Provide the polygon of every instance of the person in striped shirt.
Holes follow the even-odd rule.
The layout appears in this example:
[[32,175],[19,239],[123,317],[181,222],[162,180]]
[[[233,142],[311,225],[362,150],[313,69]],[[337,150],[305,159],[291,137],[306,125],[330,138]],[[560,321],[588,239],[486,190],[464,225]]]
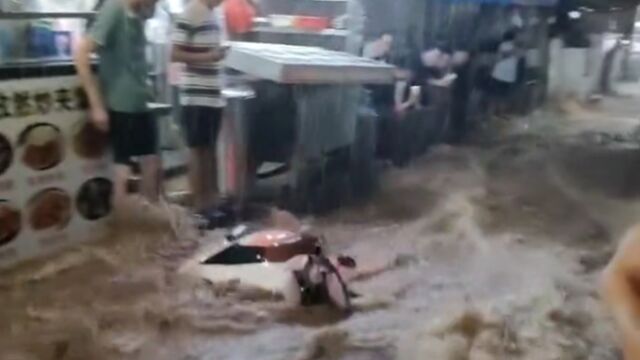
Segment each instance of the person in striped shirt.
[[172,37],[172,61],[184,64],[180,82],[180,101],[182,108],[182,123],[187,144],[190,149],[189,180],[194,201],[193,205],[198,212],[203,212],[213,206],[216,199],[215,183],[217,179],[215,153],[215,145],[221,125],[225,100],[222,95],[221,62],[226,54],[226,48],[222,46],[223,26],[215,15],[215,9],[225,0],[191,0],[183,12],[177,19]]

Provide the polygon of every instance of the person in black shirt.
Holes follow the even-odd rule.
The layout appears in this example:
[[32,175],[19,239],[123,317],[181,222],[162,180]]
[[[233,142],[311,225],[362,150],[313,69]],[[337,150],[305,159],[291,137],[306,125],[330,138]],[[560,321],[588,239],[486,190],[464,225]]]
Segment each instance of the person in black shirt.
[[468,105],[470,100],[471,90],[471,83],[470,79],[471,73],[471,56],[469,52],[463,50],[459,50],[454,53],[452,62],[453,66],[453,70],[457,76],[456,80],[453,87],[453,98],[451,102],[451,130],[449,142],[454,144],[459,143],[464,139],[467,134],[468,122]]
[[408,102],[412,95],[412,91],[419,94],[417,103],[412,104],[412,107],[426,107],[429,103],[426,87],[430,79],[439,77],[439,72],[436,67],[440,53],[439,49],[433,49],[422,52],[414,60],[410,66],[411,70],[411,76],[406,86],[403,90],[402,101]]
[[440,46],[423,51],[420,55],[419,60],[413,67],[413,76],[410,84],[410,88],[405,89],[405,99],[409,98],[411,88],[420,87],[420,107],[426,107],[432,104],[432,99],[429,99],[429,93],[428,89],[430,85],[443,86],[449,86],[456,76],[451,77],[451,52],[448,48]]

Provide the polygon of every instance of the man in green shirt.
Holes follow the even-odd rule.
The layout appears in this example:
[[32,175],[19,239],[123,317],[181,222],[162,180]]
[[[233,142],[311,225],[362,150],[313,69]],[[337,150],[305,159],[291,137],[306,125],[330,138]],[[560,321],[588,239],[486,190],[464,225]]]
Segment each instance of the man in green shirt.
[[[157,126],[147,104],[150,100],[150,88],[147,81],[148,71],[145,55],[146,41],[144,27],[145,21],[153,16],[157,0],[107,0],[99,11],[96,19],[88,34],[80,42],[75,54],[76,69],[87,94],[90,107],[90,119],[97,128],[109,133],[115,162],[114,203],[118,203],[126,197],[132,157],[139,157],[142,171],[141,193],[151,201],[157,200],[159,193],[159,174],[160,162],[157,152]],[[94,51],[98,54],[100,60],[98,77],[94,76],[91,67],[91,55]]]

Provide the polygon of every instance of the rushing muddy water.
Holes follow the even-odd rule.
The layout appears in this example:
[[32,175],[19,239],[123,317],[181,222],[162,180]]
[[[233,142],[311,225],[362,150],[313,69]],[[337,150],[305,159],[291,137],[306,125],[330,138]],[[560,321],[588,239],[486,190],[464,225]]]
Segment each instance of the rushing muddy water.
[[557,130],[557,125],[536,124],[498,139],[493,137],[463,148],[439,148],[407,169],[386,173],[379,195],[369,204],[339,211],[325,218],[305,220],[328,239],[331,249],[353,255],[366,272],[352,285],[363,297],[356,301],[357,313],[345,320],[326,308],[288,309],[273,294],[239,291],[232,286],[213,286],[176,276],[176,266],[208,239],[198,239],[180,209],[164,207],[149,211],[145,218],[128,215],[142,213],[138,207],[123,216],[117,229],[101,242],[62,254],[46,262],[30,264],[0,277],[0,358],[9,360],[134,359],[148,360],[295,359],[361,360],[484,359],[618,359],[614,337],[596,292],[596,276],[613,251],[616,237],[636,219],[640,154],[632,142],[594,132],[593,127],[569,133]]

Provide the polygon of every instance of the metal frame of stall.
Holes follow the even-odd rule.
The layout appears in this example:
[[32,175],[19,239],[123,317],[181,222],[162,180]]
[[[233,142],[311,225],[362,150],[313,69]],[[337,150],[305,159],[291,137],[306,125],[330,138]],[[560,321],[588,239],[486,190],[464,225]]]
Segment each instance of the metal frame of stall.
[[[223,149],[232,160],[226,163],[235,165],[225,168],[225,178],[229,179],[226,192],[246,195],[247,185],[255,189],[255,183],[245,178],[249,175],[253,178],[253,173],[247,164],[249,152],[259,156],[259,163],[279,163],[288,167],[275,184],[276,198],[284,201],[283,205],[293,207],[299,210],[310,210],[310,203],[341,197],[337,189],[332,194],[311,192],[310,187],[317,176],[324,178],[324,173],[337,158],[345,159],[346,165],[341,170],[341,190],[348,191],[349,187],[357,182],[361,190],[367,181],[375,178],[371,171],[375,148],[361,135],[374,124],[361,116],[362,83],[389,83],[393,81],[393,67],[370,60],[343,53],[319,48],[277,44],[245,43],[232,43],[226,63],[230,67],[256,79],[252,84],[259,97],[250,106],[262,114],[250,118],[230,117],[228,122],[235,130],[224,133],[221,141],[228,144]],[[275,101],[287,103],[285,113],[268,110],[278,105],[269,106],[261,97],[272,96],[277,93]],[[261,137],[268,145],[261,148],[255,137]],[[367,139],[372,138],[373,134],[367,134]],[[240,185],[234,187],[233,180]],[[272,127],[280,130],[273,132]]]

